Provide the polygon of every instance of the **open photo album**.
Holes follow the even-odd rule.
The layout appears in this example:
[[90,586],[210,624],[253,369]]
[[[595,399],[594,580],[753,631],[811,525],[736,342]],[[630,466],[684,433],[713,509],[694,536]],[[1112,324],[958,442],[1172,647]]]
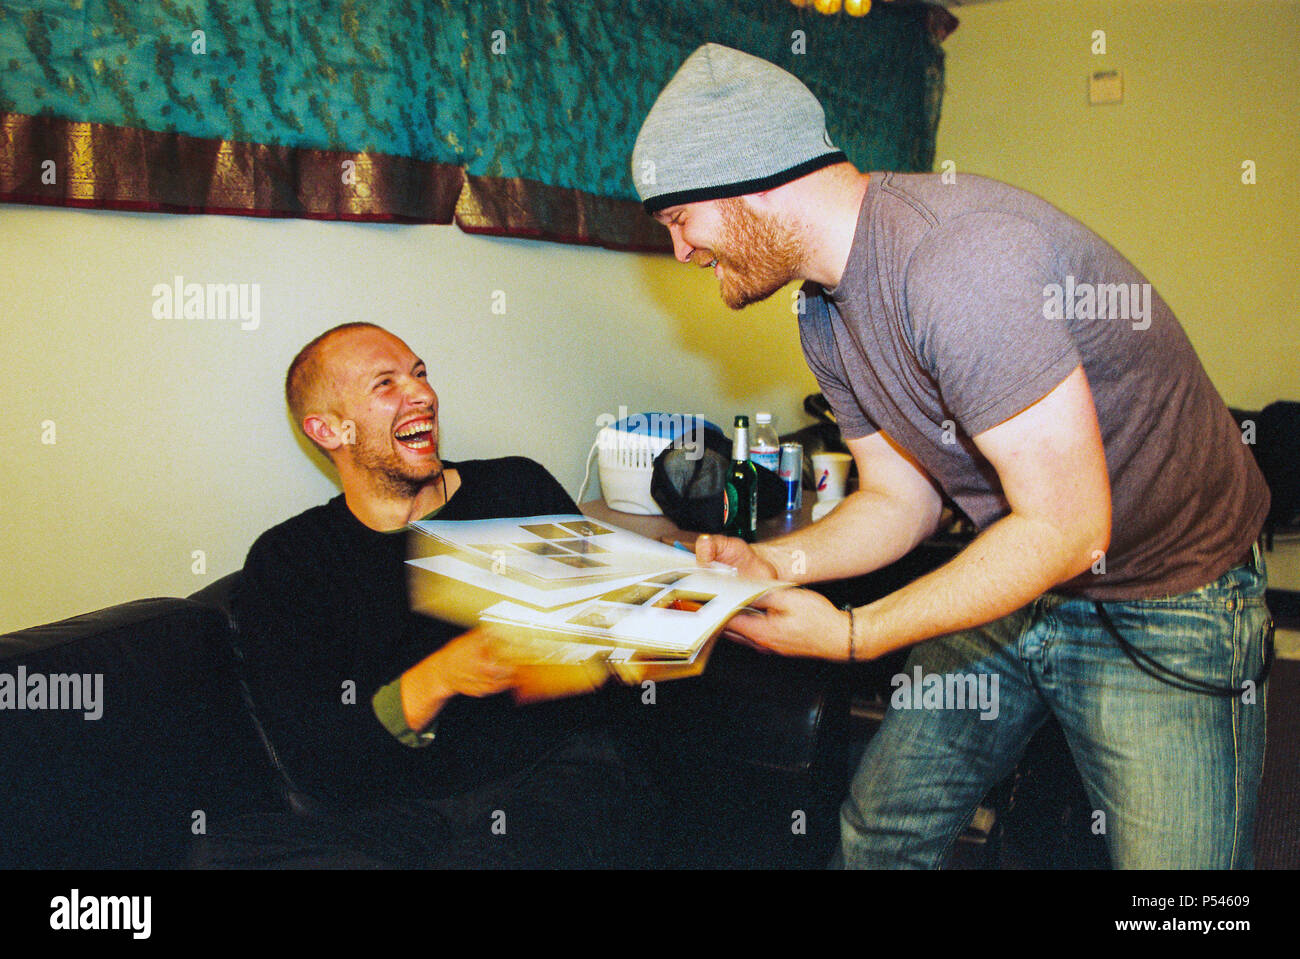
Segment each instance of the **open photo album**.
[[412,523],[408,564],[412,609],[468,628],[487,625],[517,665],[529,667],[578,667],[593,679],[613,673],[628,682],[695,675],[702,671],[712,644],[729,618],[759,596],[782,583],[743,579],[727,566],[700,567],[690,553],[575,513],[460,522],[429,520]]

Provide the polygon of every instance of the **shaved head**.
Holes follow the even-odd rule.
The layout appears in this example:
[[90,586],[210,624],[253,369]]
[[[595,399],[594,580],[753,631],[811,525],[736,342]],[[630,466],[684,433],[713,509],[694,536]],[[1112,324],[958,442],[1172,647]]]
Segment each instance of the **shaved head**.
[[292,416],[299,429],[304,431],[303,422],[306,416],[311,413],[329,411],[331,397],[331,388],[324,358],[324,347],[326,342],[338,334],[357,329],[383,329],[375,324],[363,322],[353,322],[336,326],[319,335],[300,350],[288,369],[285,384],[286,401]]

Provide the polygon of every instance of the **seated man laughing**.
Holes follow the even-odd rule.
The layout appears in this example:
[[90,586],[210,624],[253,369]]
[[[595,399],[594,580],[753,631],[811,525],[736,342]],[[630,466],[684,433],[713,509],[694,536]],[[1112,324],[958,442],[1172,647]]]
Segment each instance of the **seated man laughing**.
[[373,324],[353,323],[331,329],[305,346],[289,368],[285,391],[294,420],[337,468],[342,494],[267,531],[252,546],[233,602],[248,680],[270,738],[293,782],[328,810],[327,815],[259,817],[213,839],[213,866],[510,867],[627,865],[618,852],[631,834],[622,818],[629,786],[626,768],[596,717],[604,704],[598,696],[517,708],[505,693],[513,687],[513,670],[495,657],[491,638],[410,612],[407,595],[405,526],[416,519],[465,520],[578,511],[572,500],[543,467],[522,457],[444,463],[438,451],[438,398],[428,382],[425,365],[402,340]]

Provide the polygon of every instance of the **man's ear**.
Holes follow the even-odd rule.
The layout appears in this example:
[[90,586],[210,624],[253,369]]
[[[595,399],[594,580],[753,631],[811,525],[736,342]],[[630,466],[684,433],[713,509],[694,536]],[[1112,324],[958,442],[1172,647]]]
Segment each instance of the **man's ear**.
[[325,451],[332,452],[343,446],[354,444],[356,440],[355,424],[350,420],[340,420],[332,414],[309,414],[303,421],[303,430],[308,437]]

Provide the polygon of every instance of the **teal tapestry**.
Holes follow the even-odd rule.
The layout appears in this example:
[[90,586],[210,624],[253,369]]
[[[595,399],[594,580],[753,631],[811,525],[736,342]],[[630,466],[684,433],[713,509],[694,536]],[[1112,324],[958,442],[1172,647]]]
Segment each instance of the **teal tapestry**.
[[867,18],[825,17],[782,0],[662,0],[651,4],[604,0],[250,0],[0,0],[0,200],[137,209],[460,223],[465,229],[660,250],[666,240],[636,204],[628,162],[636,131],[662,85],[698,44],[715,40],[771,60],[800,76],[823,102],[833,138],[861,168],[930,170],[942,92],[943,55],[934,30],[937,7],[878,3]]

